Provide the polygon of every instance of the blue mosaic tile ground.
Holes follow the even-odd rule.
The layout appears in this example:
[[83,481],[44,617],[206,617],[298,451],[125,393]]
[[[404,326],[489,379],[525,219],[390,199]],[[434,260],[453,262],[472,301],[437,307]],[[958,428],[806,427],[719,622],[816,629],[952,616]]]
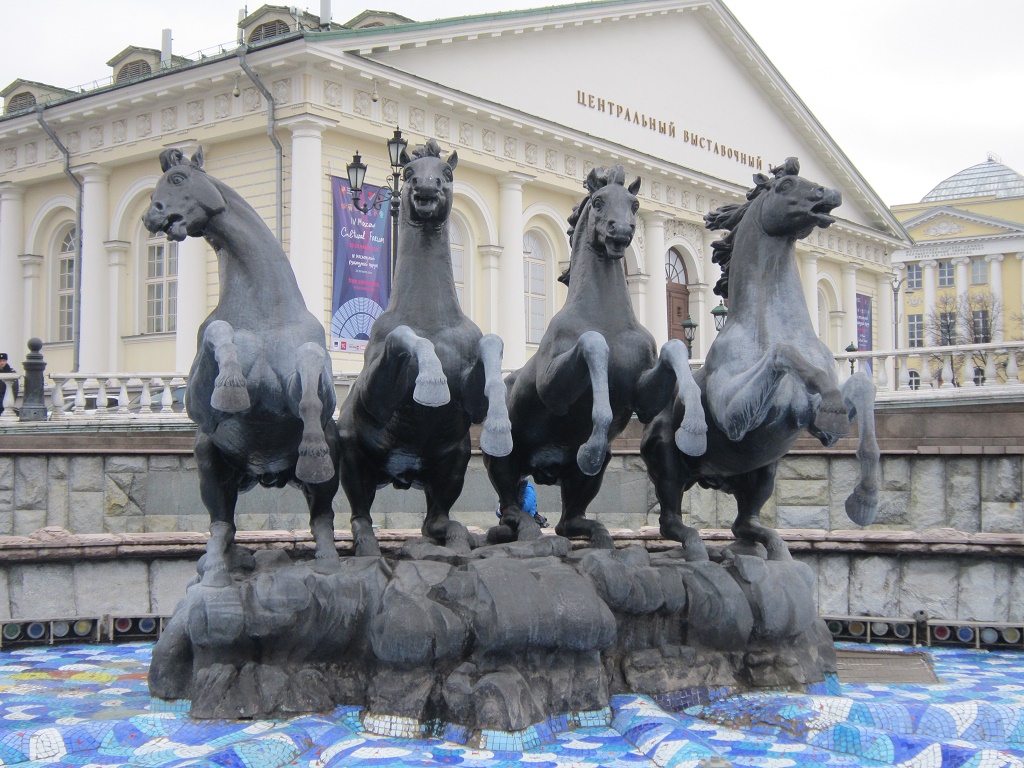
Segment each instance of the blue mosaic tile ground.
[[[612,700],[611,725],[579,728],[558,734],[552,743],[523,751],[471,748],[452,741],[385,738],[363,732],[357,707],[340,707],[328,715],[304,716],[284,721],[194,722],[187,717],[187,704],[150,701],[145,681],[153,645],[68,646],[0,651],[0,765],[103,766],[247,768],[365,766],[459,766],[486,768],[526,765],[538,768],[682,768],[719,755],[738,767],[785,768],[792,766],[905,766],[909,768],[1024,768],[1024,654],[943,648],[930,650],[941,685],[846,685],[839,696],[760,693],[735,697],[663,700],[661,705],[644,696],[617,696]],[[672,706],[687,706],[679,712],[666,711]],[[491,744],[519,743],[492,739]]]

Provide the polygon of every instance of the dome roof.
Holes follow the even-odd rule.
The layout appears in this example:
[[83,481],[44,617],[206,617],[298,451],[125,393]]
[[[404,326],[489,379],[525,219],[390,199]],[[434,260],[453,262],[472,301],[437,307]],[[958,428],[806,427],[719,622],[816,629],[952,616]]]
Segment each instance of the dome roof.
[[920,202],[932,202],[957,199],[994,196],[999,198],[1024,196],[1024,176],[1003,165],[991,154],[985,162],[965,169],[940,182]]

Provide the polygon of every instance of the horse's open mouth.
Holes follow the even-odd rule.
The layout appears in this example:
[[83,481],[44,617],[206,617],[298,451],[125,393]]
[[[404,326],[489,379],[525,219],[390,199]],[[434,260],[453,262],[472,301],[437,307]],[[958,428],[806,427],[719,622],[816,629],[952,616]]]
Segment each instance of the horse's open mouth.
[[179,242],[185,240],[188,234],[187,230],[187,226],[183,218],[180,214],[169,214],[162,229],[170,239]]
[[814,217],[819,227],[825,228],[836,222],[836,219],[828,214],[839,204],[829,201],[824,201],[812,207],[811,213]]

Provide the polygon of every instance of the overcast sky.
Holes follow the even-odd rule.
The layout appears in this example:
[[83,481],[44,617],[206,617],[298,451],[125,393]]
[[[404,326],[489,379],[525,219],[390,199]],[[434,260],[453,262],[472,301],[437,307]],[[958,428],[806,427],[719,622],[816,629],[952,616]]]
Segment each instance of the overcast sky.
[[[1020,52],[1024,20],[1024,2],[1013,0],[725,0],[730,9],[885,202],[891,205],[917,201],[947,176],[985,160],[992,151],[1007,165],[1024,174],[1024,55]],[[4,0],[4,42],[0,46],[0,89],[19,77],[68,88],[111,75],[105,62],[129,45],[159,48],[161,28],[173,29],[174,53],[184,55],[233,40],[241,2],[226,0],[47,0],[45,21],[37,6],[24,0]],[[550,0],[373,0],[369,7],[392,10],[417,20],[552,5]],[[661,66],[671,75],[673,52],[635,50],[636,66]],[[344,22],[367,7],[360,2],[333,0],[334,21]],[[319,0],[298,1],[298,5],[319,14]],[[250,11],[263,3],[249,2]]]

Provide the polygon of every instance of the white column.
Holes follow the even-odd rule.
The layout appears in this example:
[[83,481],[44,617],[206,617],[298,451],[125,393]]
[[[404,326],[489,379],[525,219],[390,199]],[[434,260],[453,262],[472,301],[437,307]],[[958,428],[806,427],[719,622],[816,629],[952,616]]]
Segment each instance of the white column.
[[322,154],[322,132],[336,122],[308,115],[280,121],[291,130],[292,138],[291,146],[292,152],[291,196],[289,214],[289,258],[307,308],[323,323],[327,316],[326,290],[330,283],[325,268],[325,240],[329,218],[324,203],[325,179]]
[[[521,368],[526,362],[526,321],[524,297],[523,256],[523,184],[534,177],[512,171],[499,179],[499,230],[502,249],[500,259],[500,282],[498,334],[504,340],[504,368]],[[553,301],[554,291],[553,285],[548,298]]]
[[647,304],[646,289],[649,277],[645,274],[627,275],[626,279],[632,307],[636,316],[640,322],[646,325],[645,320],[647,316]]
[[819,334],[817,290],[818,271],[817,267],[818,259],[823,255],[819,252],[812,251],[802,254],[802,262],[800,270],[804,296],[812,327],[815,333]]
[[0,302],[0,351],[6,351],[11,357],[12,365],[25,350],[26,329],[22,327],[23,319],[18,292],[12,289],[21,282],[21,270],[18,258],[24,247],[24,188],[9,182],[0,183],[0,284],[7,286],[10,292],[4,301]]
[[[936,303],[937,281],[937,268],[938,262],[934,260],[926,260],[921,262],[922,269],[924,297],[923,320],[927,332],[931,316],[935,313]],[[926,331],[925,346],[939,343],[939,339],[928,338],[928,334]]]
[[966,257],[959,257],[951,260],[955,267],[955,291],[958,296],[969,292],[970,286],[970,266],[971,260]]
[[23,311],[21,329],[26,339],[33,337],[43,338],[45,334],[44,328],[36,325],[39,308],[45,306],[41,282],[42,267],[44,259],[42,255],[24,254],[18,257],[21,265],[22,283],[22,303]]
[[842,267],[842,309],[844,313],[842,336],[839,341],[840,348],[845,350],[848,345],[852,343],[856,346],[858,337],[857,328],[857,309],[856,305],[857,283],[857,265],[850,263],[845,263]]
[[486,315],[477,318],[482,321],[484,333],[497,333],[500,337],[499,328],[499,311],[501,291],[500,272],[500,259],[502,251],[501,246],[490,244],[478,246],[478,249],[482,270],[484,297],[483,295],[483,305],[486,309]]
[[[884,274],[876,276],[876,296],[875,301],[878,307],[878,326],[875,330],[873,348],[883,350],[892,348],[894,323],[893,317],[892,291],[889,274]],[[887,377],[891,387],[895,389],[894,366],[894,356],[890,356],[885,363]]]
[[665,223],[668,218],[666,214],[655,211],[641,212],[644,223],[645,233],[645,269],[648,279],[646,291],[647,305],[646,326],[653,335],[658,349],[668,341],[668,329],[665,258]]
[[993,329],[992,336],[992,342],[1004,341],[1004,328],[1007,317],[1006,307],[1004,307],[1001,265],[1004,257],[1002,254],[993,254],[985,257],[989,265],[989,281],[991,301],[991,314],[990,323]]
[[82,247],[79,355],[80,370],[85,373],[110,372],[112,362],[109,358],[109,339],[114,329],[109,328],[107,260],[105,243],[109,228],[109,169],[94,164],[75,169],[83,182]]
[[837,353],[845,350],[846,345],[850,342],[842,343],[844,325],[847,312],[837,310],[829,313],[830,332],[827,344],[832,352]]
[[[1017,307],[1014,307],[1014,311],[1010,317],[1005,317],[1007,323],[1012,316],[1014,325],[1012,335],[1024,340],[1024,319],[1017,319]],[[1024,305],[1024,252],[1016,253],[1016,259],[1020,262],[1021,278],[1021,295],[1022,305]]]
[[189,237],[178,244],[177,310],[176,321],[175,360],[174,372],[185,373],[189,372],[197,350],[197,338],[198,328],[209,313],[207,305],[207,269],[210,249],[204,239]]
[[124,362],[120,353],[121,347],[120,338],[122,334],[121,322],[122,316],[122,297],[129,250],[131,243],[126,241],[112,240],[104,243],[107,253],[108,275],[107,295],[109,299],[106,307],[108,334],[106,355],[111,371],[121,371]]
[[691,318],[698,323],[697,335],[692,346],[692,356],[702,358],[706,356],[707,349],[715,337],[714,320],[710,313],[711,302],[707,301],[711,294],[708,284],[704,283],[690,283],[689,288],[689,310]]

